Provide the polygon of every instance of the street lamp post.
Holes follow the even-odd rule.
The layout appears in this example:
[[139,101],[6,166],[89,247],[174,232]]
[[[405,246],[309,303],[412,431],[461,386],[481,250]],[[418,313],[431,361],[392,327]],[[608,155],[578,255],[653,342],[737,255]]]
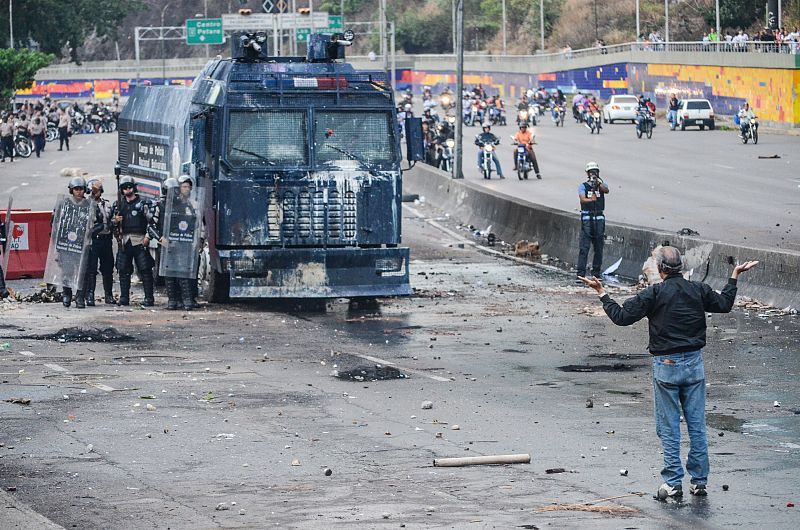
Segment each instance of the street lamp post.
[[503,55],[506,55],[507,51],[507,23],[506,4],[506,0],[502,0],[502,43]]
[[721,34],[720,13],[719,4],[719,0],[716,0],[715,4],[716,16],[716,29],[717,39],[716,46],[718,51],[720,50]]
[[165,12],[171,3],[167,2],[163,7],[161,11],[161,25],[160,32],[162,64],[162,84],[167,85],[165,62],[165,55],[164,32],[164,24]]
[[639,38],[641,34],[640,25],[640,1],[636,0],[635,4],[636,6],[636,41],[638,42]]
[[545,49],[544,24],[544,13],[543,4],[544,0],[540,0],[540,45],[541,53],[544,53]]
[[10,35],[9,46],[12,50],[14,48],[13,25],[13,0],[9,0],[9,31]]
[[669,0],[665,0],[664,2],[665,8],[665,32],[664,39],[666,44],[668,45],[669,41]]
[[457,35],[456,44],[456,92],[454,95],[456,103],[455,138],[455,150],[454,157],[453,178],[459,179],[463,178],[463,99],[462,95],[463,91],[463,72],[464,50],[464,31],[463,8],[464,0],[456,0],[456,25],[455,27]]

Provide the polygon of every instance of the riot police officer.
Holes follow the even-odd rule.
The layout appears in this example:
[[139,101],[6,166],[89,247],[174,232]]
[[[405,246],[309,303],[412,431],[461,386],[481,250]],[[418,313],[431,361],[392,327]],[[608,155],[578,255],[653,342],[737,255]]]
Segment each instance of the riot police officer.
[[[592,276],[600,277],[602,264],[605,232],[605,217],[604,213],[605,201],[605,195],[610,192],[608,185],[600,177],[599,165],[595,162],[588,162],[585,167],[587,180],[579,185],[578,192],[581,211],[581,232],[579,246],[579,254],[577,266],[577,277],[585,276],[590,246],[594,249],[592,268]],[[576,279],[576,283],[584,283],[580,280]]]
[[113,294],[113,280],[114,260],[112,244],[112,210],[110,202],[102,197],[104,190],[102,182],[94,177],[88,183],[90,193],[97,206],[94,224],[92,230],[92,241],[87,264],[84,283],[86,305],[95,307],[95,293],[98,265],[102,278],[106,304],[116,304]]
[[[181,196],[183,203],[187,209],[187,213],[191,209],[191,214],[197,216],[196,206],[189,202],[194,185],[193,179],[187,175],[182,175],[178,180],[180,187]],[[186,279],[188,287],[187,295],[183,295],[183,300],[186,310],[196,309],[200,307],[196,300],[198,293],[198,283],[196,275],[192,278]],[[201,219],[197,222],[201,225],[196,228],[199,232],[199,243],[196,254],[193,258],[199,268],[200,253],[203,249],[205,236],[204,226]]]
[[[73,177],[68,184],[68,189],[71,197],[67,199],[78,204],[86,200],[85,195],[87,185],[85,179],[81,177]],[[85,309],[84,289],[80,284],[80,280],[84,279],[80,277],[78,285],[74,294],[74,299],[76,308]],[[66,277],[73,274],[78,274],[79,265],[69,260],[65,260],[60,264],[64,270],[63,276]],[[73,292],[71,287],[63,286],[62,297],[62,302],[65,307],[69,308],[73,300]]]
[[153,220],[154,209],[151,203],[140,198],[137,192],[134,179],[128,175],[119,180],[119,189],[122,195],[121,201],[115,202],[113,222],[115,227],[119,230],[120,240],[116,261],[120,284],[120,293],[118,305],[125,306],[130,305],[130,288],[132,275],[135,263],[137,273],[142,281],[144,292],[143,306],[151,308],[154,304],[154,285],[153,268],[155,263],[148,249],[150,238],[147,232],[148,227]]

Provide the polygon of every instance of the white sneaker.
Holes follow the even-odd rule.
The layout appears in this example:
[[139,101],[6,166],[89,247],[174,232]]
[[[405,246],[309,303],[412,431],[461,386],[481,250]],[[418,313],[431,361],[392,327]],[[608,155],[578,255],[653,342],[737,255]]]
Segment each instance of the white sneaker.
[[664,482],[659,488],[657,494],[657,499],[664,501],[670,498],[680,498],[683,494],[681,485],[674,486],[670,486]]

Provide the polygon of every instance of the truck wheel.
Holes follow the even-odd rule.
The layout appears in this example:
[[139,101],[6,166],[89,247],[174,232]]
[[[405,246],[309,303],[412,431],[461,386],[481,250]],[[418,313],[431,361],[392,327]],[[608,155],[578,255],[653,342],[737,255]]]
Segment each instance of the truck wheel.
[[212,303],[225,303],[230,300],[230,296],[229,292],[230,288],[230,276],[226,273],[220,273],[212,269],[208,271],[205,288],[205,298]]

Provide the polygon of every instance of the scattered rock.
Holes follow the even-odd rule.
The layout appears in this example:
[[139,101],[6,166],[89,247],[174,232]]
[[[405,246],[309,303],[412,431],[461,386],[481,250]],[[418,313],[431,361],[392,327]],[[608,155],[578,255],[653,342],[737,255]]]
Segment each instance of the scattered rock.
[[602,406],[606,407],[610,407],[610,403],[607,402]]
[[61,177],[68,177],[66,178],[75,177],[85,177],[89,175],[89,172],[81,168],[75,167],[66,167],[61,169],[59,173]]
[[626,469],[620,469],[619,472],[621,476],[628,476],[628,470]]
[[331,476],[332,474],[332,469],[328,468],[325,468],[324,471],[324,475],[327,476]]
[[246,515],[246,511],[244,509],[240,509],[239,511],[239,515],[241,516]]
[[727,484],[723,484],[722,487],[723,491],[728,491],[729,489],[729,485]]
[[451,426],[451,430],[457,431],[460,430],[460,426],[457,424],[455,424]]
[[230,510],[230,506],[226,503],[222,502],[218,504],[215,509],[217,511],[223,511]]
[[421,409],[425,410],[429,410],[433,408],[433,403],[430,401],[423,401],[421,405]]
[[593,401],[590,397],[589,399],[587,399],[585,404],[586,408],[593,408],[594,404],[593,405]]
[[781,406],[781,403],[778,401],[774,401],[773,406],[773,407],[778,408],[782,407]]
[[300,460],[298,459],[293,459],[291,463],[291,466],[301,466]]
[[146,406],[146,410],[152,412],[157,410],[155,406],[151,404],[147,404]]
[[563,468],[551,468],[545,470],[546,474],[555,474],[564,473],[567,471]]

